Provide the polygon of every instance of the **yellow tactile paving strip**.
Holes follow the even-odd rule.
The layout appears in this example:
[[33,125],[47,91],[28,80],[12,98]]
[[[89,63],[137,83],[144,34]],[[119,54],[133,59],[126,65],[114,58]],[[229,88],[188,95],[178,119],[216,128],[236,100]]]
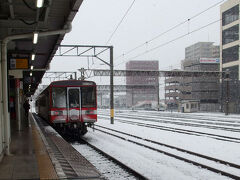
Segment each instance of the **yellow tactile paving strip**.
[[45,146],[44,145],[44,144],[34,122],[31,123],[32,128],[33,140],[35,150],[35,154],[37,159],[38,166],[40,179],[58,179],[58,177],[52,163]]

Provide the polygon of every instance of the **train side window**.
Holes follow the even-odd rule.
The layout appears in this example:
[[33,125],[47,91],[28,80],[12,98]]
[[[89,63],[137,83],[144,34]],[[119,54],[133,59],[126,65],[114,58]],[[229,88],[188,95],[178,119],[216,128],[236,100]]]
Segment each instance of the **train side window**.
[[64,87],[53,87],[52,90],[52,106],[56,108],[66,108],[66,88]]

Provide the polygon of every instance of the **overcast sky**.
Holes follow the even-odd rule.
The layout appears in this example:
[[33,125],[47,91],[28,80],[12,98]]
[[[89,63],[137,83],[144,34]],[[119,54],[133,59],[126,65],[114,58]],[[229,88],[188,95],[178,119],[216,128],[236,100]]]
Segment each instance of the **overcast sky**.
[[[180,67],[181,60],[184,60],[184,48],[200,41],[202,42],[209,41],[213,42],[219,46],[220,32],[220,21],[201,30],[184,37],[148,53],[135,57],[136,56],[155,47],[159,46],[176,38],[210,23],[220,19],[220,4],[195,18],[190,18],[223,0],[173,0],[169,1],[157,0],[136,0],[134,4],[114,35],[108,45],[114,45],[114,59],[115,69],[125,69],[125,62],[129,60],[158,60],[160,70]],[[66,35],[62,43],[63,44],[105,45],[110,36],[113,32],[127,10],[134,0],[84,0],[73,22],[73,28],[72,32]],[[109,68],[102,65],[102,61],[83,58],[78,58],[54,57],[50,67],[50,71],[76,71],[82,67],[87,68]],[[187,19],[191,19],[190,20],[177,28],[165,34],[151,42],[147,43],[140,48],[125,56],[120,56],[137,46],[146,42]],[[104,58],[109,62],[108,58]]]

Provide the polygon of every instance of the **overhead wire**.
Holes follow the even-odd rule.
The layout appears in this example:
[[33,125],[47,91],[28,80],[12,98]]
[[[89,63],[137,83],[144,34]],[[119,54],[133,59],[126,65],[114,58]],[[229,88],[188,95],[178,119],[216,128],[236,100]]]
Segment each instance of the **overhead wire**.
[[106,45],[109,43],[113,36],[116,32],[119,27],[127,15],[130,10],[133,6],[136,0],[133,0],[133,1],[129,7],[120,21],[113,32],[110,36],[106,43]]
[[214,4],[206,9],[200,12],[189,18],[188,19],[181,22],[165,31],[161,33],[149,40],[131,49],[125,53],[122,54],[115,58],[115,60],[121,58],[119,57],[123,57],[128,54],[136,50],[137,49],[138,49],[146,44],[147,44],[164,35],[171,31],[188,22],[204,13],[220,4],[226,0],[222,0],[220,1],[219,2]]
[[[152,48],[149,50],[143,52],[133,57],[128,59],[129,60],[131,60],[135,58],[143,55],[155,50],[159,48],[167,45],[180,39],[184,38],[184,37],[194,33],[203,29],[220,21],[222,20],[220,19],[215,21],[214,21],[208,24],[201,27],[190,32],[184,34],[178,37],[164,43]],[[121,64],[125,62],[126,61],[124,61],[116,65],[115,66],[115,67],[120,65]]]

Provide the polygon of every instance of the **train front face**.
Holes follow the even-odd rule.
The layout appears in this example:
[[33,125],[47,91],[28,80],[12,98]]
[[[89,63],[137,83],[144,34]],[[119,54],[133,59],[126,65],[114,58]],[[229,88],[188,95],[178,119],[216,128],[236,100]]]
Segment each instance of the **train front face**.
[[69,86],[56,86],[56,85],[51,87],[51,104],[50,108],[51,110],[51,122],[54,124],[60,124],[69,127],[79,128],[80,125],[82,129],[82,126],[91,125],[97,121],[97,116],[96,93],[96,85]]

